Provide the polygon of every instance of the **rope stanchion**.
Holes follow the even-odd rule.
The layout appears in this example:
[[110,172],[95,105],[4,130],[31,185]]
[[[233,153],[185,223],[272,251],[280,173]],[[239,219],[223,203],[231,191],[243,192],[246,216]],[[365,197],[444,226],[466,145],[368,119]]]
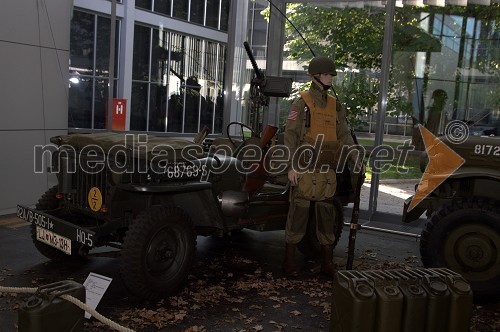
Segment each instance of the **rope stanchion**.
[[[123,332],[136,332],[133,330],[122,326],[97,312],[95,309],[90,307],[78,299],[68,294],[58,295],[65,300],[77,306],[90,314],[95,318],[101,322],[118,331]],[[20,293],[35,294],[39,288],[17,287],[8,287],[0,286],[0,293],[14,293],[18,294]]]

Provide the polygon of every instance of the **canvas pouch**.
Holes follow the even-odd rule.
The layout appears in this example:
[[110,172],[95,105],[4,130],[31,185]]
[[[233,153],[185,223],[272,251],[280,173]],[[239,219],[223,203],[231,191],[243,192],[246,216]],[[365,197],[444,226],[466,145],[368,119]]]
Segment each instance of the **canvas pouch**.
[[297,192],[296,197],[312,201],[321,201],[330,198],[335,194],[336,188],[336,175],[334,171],[330,170],[327,172],[321,172],[318,170],[313,171],[300,174],[298,181],[297,188],[296,187]]

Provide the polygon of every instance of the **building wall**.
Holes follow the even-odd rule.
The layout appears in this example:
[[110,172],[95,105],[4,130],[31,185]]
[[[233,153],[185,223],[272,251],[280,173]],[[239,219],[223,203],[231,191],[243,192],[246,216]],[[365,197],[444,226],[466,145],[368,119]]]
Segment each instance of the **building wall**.
[[0,98],[1,105],[0,138],[0,150],[2,154],[0,161],[0,215],[15,212],[16,204],[20,203],[30,205],[34,204],[47,188],[55,184],[55,178],[47,173],[39,174],[34,173],[34,146],[48,144],[51,136],[67,133],[67,107],[70,22],[73,2],[66,0],[24,1],[14,0],[3,0],[0,15],[0,53],[2,57],[0,64],[1,81]]

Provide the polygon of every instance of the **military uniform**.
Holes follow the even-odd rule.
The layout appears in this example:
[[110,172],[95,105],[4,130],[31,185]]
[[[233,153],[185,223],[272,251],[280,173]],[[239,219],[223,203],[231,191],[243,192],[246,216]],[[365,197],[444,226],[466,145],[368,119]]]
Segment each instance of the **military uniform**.
[[[287,121],[284,139],[284,143],[290,150],[292,156],[301,145],[315,143],[310,140],[319,130],[313,127],[317,124],[313,121],[311,124],[311,115],[308,115],[312,107],[321,108],[326,108],[329,99],[335,101],[334,112],[336,112],[335,123],[330,125],[323,123],[322,129],[335,131],[332,133],[324,132],[324,144],[329,144],[334,139],[339,143],[338,152],[343,145],[354,145],[346,119],[345,111],[341,104],[325,92],[316,84],[312,84],[308,92],[314,104],[309,106],[302,97],[295,100],[292,105],[290,114]],[[303,237],[306,231],[309,213],[310,200],[302,198],[299,191],[293,189],[290,200],[290,206],[286,231],[286,242],[292,244],[297,244]],[[326,245],[333,244],[335,239],[332,220],[334,211],[331,200],[327,199],[316,202],[317,234],[320,244]],[[325,163],[325,158],[318,157],[316,166],[317,172]],[[331,160],[330,167],[330,172],[335,172],[332,168],[336,166],[335,160]],[[331,185],[336,186],[335,180]],[[313,133],[308,135],[308,131]],[[291,162],[289,167],[293,167]],[[322,151],[328,153],[329,151]],[[299,184],[301,180],[299,177]]]
[[[313,82],[310,89],[293,102],[287,121],[284,136],[284,143],[290,150],[290,155],[293,156],[300,147],[306,144],[313,146],[318,135],[322,135],[323,144],[320,150],[312,157],[313,165],[309,171],[312,177],[304,173],[299,175],[298,184],[292,189],[290,197],[290,205],[285,233],[286,247],[286,253],[284,265],[285,274],[295,277],[298,273],[293,261],[294,248],[297,243],[301,241],[306,233],[311,201],[315,201],[316,233],[322,248],[322,271],[333,276],[335,269],[333,262],[333,244],[335,240],[333,219],[335,211],[332,198],[336,188],[336,175],[335,170],[343,145],[353,146],[354,142],[347,122],[344,107],[333,97],[327,94],[327,90]],[[304,188],[308,189],[314,185],[311,180],[316,174],[321,174],[328,179],[324,188],[325,192],[318,193],[318,197],[304,197]],[[335,75],[335,69],[325,71],[325,62],[327,68],[334,66],[331,60],[322,58],[320,73]],[[289,170],[296,166],[291,159],[289,166]],[[324,172],[326,164],[329,169],[329,174]],[[316,74],[311,72],[311,64],[309,74]]]

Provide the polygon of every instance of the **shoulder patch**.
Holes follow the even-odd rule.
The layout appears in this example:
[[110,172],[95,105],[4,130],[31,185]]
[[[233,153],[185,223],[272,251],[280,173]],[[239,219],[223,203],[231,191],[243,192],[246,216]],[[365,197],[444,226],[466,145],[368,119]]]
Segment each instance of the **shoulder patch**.
[[296,120],[298,116],[298,110],[294,108],[290,111],[290,112],[287,119],[290,120]]

